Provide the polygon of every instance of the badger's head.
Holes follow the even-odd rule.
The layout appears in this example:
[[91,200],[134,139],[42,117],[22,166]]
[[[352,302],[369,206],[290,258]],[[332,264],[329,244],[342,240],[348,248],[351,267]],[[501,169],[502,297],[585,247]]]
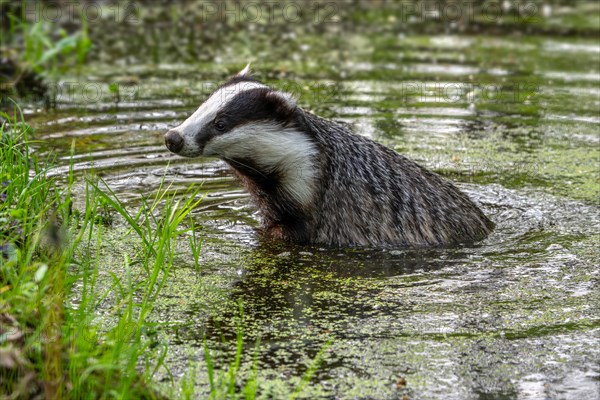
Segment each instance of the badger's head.
[[317,171],[315,165],[317,154],[317,147],[310,135],[299,128],[297,121],[301,112],[292,96],[286,93],[275,90],[253,79],[249,74],[249,65],[220,87],[187,119],[180,125],[168,131],[165,135],[165,142],[168,149],[174,153],[185,157],[216,156],[226,161],[243,176],[260,186],[263,192],[269,188],[304,206],[309,203],[313,195]]

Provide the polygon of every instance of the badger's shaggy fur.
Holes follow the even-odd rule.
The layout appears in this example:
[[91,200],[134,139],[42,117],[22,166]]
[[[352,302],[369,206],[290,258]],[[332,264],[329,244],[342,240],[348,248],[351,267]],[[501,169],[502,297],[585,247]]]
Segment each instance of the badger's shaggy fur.
[[283,239],[299,243],[345,246],[354,245],[389,245],[434,246],[476,241],[485,237],[494,226],[471,200],[451,183],[392,150],[367,138],[352,133],[344,126],[318,117],[300,108],[288,94],[269,88],[250,77],[246,68],[215,91],[197,111],[179,126],[165,134],[166,145],[172,151],[183,156],[218,156],[227,162],[249,192],[263,216],[264,232],[267,237]]

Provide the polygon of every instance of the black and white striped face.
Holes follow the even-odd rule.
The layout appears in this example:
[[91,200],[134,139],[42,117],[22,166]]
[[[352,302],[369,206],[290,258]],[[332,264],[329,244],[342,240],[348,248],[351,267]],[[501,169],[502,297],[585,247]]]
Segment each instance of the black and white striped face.
[[290,95],[272,89],[250,78],[247,67],[218,89],[185,121],[165,134],[165,142],[168,150],[185,157],[216,156],[235,166],[248,165],[262,176],[277,176],[278,184],[300,203],[308,202],[316,176],[314,161],[318,151],[316,145],[308,135],[295,127],[293,121],[296,110],[296,102]]
[[248,152],[253,146],[252,142],[270,140],[287,140],[283,134],[278,138],[271,137],[289,121],[296,107],[294,99],[285,93],[278,92],[250,78],[247,67],[218,89],[183,123],[167,132],[165,142],[168,149],[176,154],[187,157],[210,156],[219,156],[226,159],[240,156],[244,149]]

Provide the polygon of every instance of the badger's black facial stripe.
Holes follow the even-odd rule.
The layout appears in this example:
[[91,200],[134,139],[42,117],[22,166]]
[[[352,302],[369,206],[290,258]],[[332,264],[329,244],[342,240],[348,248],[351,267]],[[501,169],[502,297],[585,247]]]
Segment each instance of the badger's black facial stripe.
[[222,133],[215,129],[214,124],[210,124],[205,126],[201,129],[193,136],[194,140],[201,150],[205,145],[207,141],[208,141],[215,136]]
[[221,132],[226,132],[231,130],[238,126],[246,124],[253,121],[270,120],[284,125],[289,122],[296,108],[290,101],[278,93],[268,88],[258,88],[242,92],[231,99],[217,115],[214,121],[220,121],[225,125],[225,129]]

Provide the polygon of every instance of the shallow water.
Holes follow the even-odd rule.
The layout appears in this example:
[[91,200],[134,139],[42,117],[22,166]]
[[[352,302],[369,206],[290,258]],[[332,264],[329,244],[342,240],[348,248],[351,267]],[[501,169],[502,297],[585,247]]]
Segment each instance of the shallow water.
[[[170,342],[167,363],[176,380],[187,371],[190,359],[203,363],[203,337],[207,337],[211,348],[222,350],[217,360],[224,361],[234,348],[239,301],[244,305],[245,370],[251,368],[255,341],[259,337],[259,377],[270,396],[277,399],[292,391],[315,355],[331,340],[316,376],[302,394],[308,398],[401,398],[405,394],[417,399],[525,398],[598,399],[600,390],[599,235],[600,47],[596,38],[584,35],[564,37],[544,26],[530,35],[438,33],[426,35],[378,29],[376,21],[362,31],[350,30],[340,40],[337,27],[321,32],[330,41],[310,32],[289,39],[301,49],[293,57],[277,60],[257,44],[231,43],[248,50],[219,63],[139,62],[133,67],[107,65],[100,56],[79,78],[64,81],[55,111],[26,109],[27,117],[36,128],[37,152],[58,155],[56,174],[68,172],[71,144],[74,148],[74,168],[80,178],[86,171],[96,173],[131,207],[138,205],[140,196],[155,192],[163,180],[180,193],[194,183],[207,195],[193,215],[204,236],[202,278],[197,278],[187,243],[181,243],[175,271],[152,318],[166,324],[160,328],[160,340]],[[163,144],[163,132],[186,119],[213,87],[247,62],[249,50],[256,51],[255,71],[270,84],[295,92],[301,105],[323,116],[349,123],[358,134],[370,136],[458,183],[498,225],[493,235],[475,246],[427,250],[389,249],[331,249],[260,243],[254,230],[259,218],[223,162],[213,159],[186,160],[169,154]],[[129,251],[116,226],[103,251],[107,270],[120,271],[118,254]],[[121,99],[117,103],[107,87],[110,82],[121,82]],[[207,376],[198,370],[198,390],[206,391]]]

